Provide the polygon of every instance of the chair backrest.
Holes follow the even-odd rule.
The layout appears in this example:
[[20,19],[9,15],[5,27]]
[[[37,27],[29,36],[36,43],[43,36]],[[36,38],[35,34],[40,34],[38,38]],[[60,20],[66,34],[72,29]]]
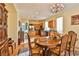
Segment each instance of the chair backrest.
[[69,31],[68,33],[69,37],[68,42],[70,44],[72,38],[72,34],[76,33],[73,31]]
[[29,51],[29,56],[32,56],[33,52],[32,54],[32,49],[36,47],[37,47],[36,42],[37,40],[35,38],[33,42],[32,43],[29,35],[27,32],[28,41]]
[[68,39],[69,37],[66,33],[63,37],[62,35],[61,42],[60,52],[64,51],[67,47]]
[[59,39],[61,37],[59,33],[55,31],[51,31],[49,34],[50,37],[52,37],[52,39]]
[[75,32],[73,35],[72,33],[71,42],[71,47],[73,47],[74,49],[76,42],[77,38],[77,34]]
[[41,32],[41,36],[48,36],[48,32],[42,30]]
[[29,34],[27,33],[28,40],[29,52],[29,56],[32,56],[32,52],[31,43]]
[[72,31],[69,31],[68,34],[71,35],[76,32]]
[[69,31],[68,34],[70,38],[69,40],[71,41],[71,38],[72,34],[76,33],[73,31]]
[[68,32],[70,39],[70,46],[73,47],[74,47],[77,39],[77,35],[74,31],[70,31]]

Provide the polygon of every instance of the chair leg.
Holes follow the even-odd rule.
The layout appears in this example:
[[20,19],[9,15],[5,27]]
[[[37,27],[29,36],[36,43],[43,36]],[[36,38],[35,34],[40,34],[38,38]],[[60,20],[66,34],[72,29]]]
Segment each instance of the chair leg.
[[50,51],[49,48],[46,52],[47,54],[45,55],[49,56],[50,55]]
[[70,55],[71,50],[69,46],[69,50],[68,53],[70,57]]
[[70,51],[69,49],[68,54],[70,57]]
[[75,57],[75,51],[73,47],[73,54]]
[[10,56],[9,49],[9,47],[7,47],[7,55]]
[[12,54],[13,52],[13,46],[11,44]]
[[66,52],[65,50],[64,56],[66,56]]

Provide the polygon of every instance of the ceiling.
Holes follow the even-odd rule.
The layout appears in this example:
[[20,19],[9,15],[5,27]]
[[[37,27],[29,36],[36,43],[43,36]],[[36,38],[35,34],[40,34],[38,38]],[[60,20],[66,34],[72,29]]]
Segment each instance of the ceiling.
[[[37,19],[42,20],[40,19],[45,19],[52,15],[52,13],[50,11],[50,5],[51,7],[52,3],[16,3],[14,4],[16,8],[16,9],[19,14],[19,15],[21,18],[30,19]],[[64,11],[67,10],[69,10],[74,7],[77,6],[79,6],[79,4],[77,3],[64,3],[64,8],[65,6]]]

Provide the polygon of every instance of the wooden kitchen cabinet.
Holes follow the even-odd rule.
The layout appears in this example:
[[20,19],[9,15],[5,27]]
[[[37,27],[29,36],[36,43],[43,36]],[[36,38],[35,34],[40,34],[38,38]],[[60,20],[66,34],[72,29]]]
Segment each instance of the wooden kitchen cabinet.
[[56,20],[50,20],[48,23],[48,27],[51,28],[55,28],[56,26]]

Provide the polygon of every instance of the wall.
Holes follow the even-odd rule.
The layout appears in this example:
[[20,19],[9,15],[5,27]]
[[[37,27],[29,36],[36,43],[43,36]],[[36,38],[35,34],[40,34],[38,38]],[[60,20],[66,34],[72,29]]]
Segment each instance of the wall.
[[[50,18],[54,20],[58,17],[59,17],[63,16],[64,18],[64,25],[63,23],[64,27],[64,33],[66,33],[71,30],[75,31],[78,35],[78,39],[79,37],[79,25],[71,25],[71,16],[74,15],[79,14],[79,7],[76,6],[76,7],[69,10],[63,11],[59,13],[54,16],[53,16]],[[16,10],[13,4],[6,4],[6,7],[8,11],[8,37],[11,37],[13,40],[17,41],[18,35],[17,27],[18,27],[17,21],[18,19]],[[77,47],[79,43],[78,44],[79,41],[77,41]]]
[[[72,31],[71,30],[76,32],[78,36],[78,39],[79,39],[79,29],[79,25],[71,25],[71,17],[72,15],[76,15],[79,14],[79,7],[74,7],[76,8],[73,8],[69,10],[63,11],[53,16],[52,19],[57,19],[55,18],[63,16],[64,18],[64,25],[63,23],[64,27],[64,34],[68,32],[68,31]],[[78,43],[79,45],[79,41],[78,40],[76,46],[79,46]]]
[[15,41],[17,41],[18,36],[17,27],[17,13],[15,8],[13,4],[11,3],[12,4],[8,3],[10,4],[6,4],[6,8],[8,11],[8,21],[7,19],[8,23],[8,37],[10,37]]

